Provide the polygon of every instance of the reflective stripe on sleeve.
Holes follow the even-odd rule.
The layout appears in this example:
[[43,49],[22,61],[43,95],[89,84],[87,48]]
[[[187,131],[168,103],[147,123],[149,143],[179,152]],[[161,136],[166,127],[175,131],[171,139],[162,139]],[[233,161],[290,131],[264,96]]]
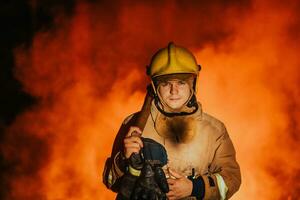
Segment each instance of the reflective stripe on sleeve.
[[112,183],[112,179],[113,179],[112,175],[112,171],[110,169],[108,177],[108,183],[111,187]]
[[225,200],[226,198],[226,194],[228,190],[228,188],[223,178],[220,174],[217,173],[213,175],[217,176],[216,177],[219,190],[220,196],[221,196],[221,200]]

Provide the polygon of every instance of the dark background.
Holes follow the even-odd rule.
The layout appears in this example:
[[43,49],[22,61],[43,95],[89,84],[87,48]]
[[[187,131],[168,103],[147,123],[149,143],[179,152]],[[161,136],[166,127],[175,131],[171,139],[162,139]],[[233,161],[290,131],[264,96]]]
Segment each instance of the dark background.
[[[70,0],[61,1],[57,0],[40,1],[34,5],[28,1],[22,0],[15,0],[5,1],[6,0],[0,2],[0,25],[1,29],[0,34],[0,132],[1,148],[5,130],[10,124],[12,124],[17,115],[33,104],[38,100],[22,91],[22,85],[14,76],[14,49],[20,45],[25,48],[29,47],[33,38],[35,33],[50,28],[53,22],[53,14],[58,9],[63,10],[64,13],[71,15],[75,2]],[[4,177],[6,177],[16,172],[16,168],[13,167],[15,163],[10,163],[6,162],[0,153],[0,167],[1,172],[0,199],[5,199],[6,194],[9,192],[9,188]]]
[[64,13],[71,15],[75,2],[70,0],[63,1],[54,0],[50,1],[39,1],[34,7],[28,3],[30,1],[18,0],[12,1],[1,1],[0,6],[0,20],[1,25],[0,38],[0,57],[1,55],[0,64],[0,89],[1,93],[0,100],[0,125],[1,129],[13,122],[14,119],[18,113],[23,112],[21,111],[35,102],[35,99],[22,91],[22,86],[14,77],[14,56],[13,52],[16,47],[21,45],[27,47],[30,45],[35,33],[36,32],[50,28],[53,22],[53,13],[58,9],[63,9]]

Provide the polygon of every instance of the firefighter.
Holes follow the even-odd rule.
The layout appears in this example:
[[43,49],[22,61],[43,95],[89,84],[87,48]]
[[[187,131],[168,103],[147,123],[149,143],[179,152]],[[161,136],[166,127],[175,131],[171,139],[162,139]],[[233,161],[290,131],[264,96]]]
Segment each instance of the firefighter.
[[133,114],[125,119],[115,140],[111,157],[106,162],[103,176],[103,180],[107,187],[116,192],[119,192],[122,185],[122,178],[127,173],[135,177],[139,177],[141,173],[139,169],[135,169],[128,161],[133,154],[139,154],[144,147],[143,138],[149,138],[161,145],[166,150],[167,156],[167,162],[163,167],[166,176],[169,189],[166,195],[168,199],[228,199],[239,189],[241,182],[240,168],[236,160],[235,150],[232,142],[223,123],[217,119],[208,114],[203,112],[201,104],[196,100],[197,79],[201,68],[197,63],[195,58],[190,51],[171,42],[166,48],[162,48],[153,56],[150,64],[147,68],[147,74],[150,76],[154,99],[151,103],[150,113],[143,129],[135,126],[132,122],[137,114]]

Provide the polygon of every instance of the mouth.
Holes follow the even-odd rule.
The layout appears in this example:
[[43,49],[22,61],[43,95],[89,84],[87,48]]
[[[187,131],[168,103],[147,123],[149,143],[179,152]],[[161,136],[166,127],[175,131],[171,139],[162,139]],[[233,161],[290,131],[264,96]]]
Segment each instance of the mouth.
[[171,101],[175,101],[180,100],[180,98],[170,98]]

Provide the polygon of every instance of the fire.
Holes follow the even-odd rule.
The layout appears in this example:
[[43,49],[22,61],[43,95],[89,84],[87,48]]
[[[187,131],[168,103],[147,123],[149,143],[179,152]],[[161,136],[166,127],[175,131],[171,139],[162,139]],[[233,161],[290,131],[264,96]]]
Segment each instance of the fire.
[[145,68],[156,49],[167,45],[170,40],[192,49],[203,69],[200,74],[198,97],[205,111],[224,121],[235,145],[242,174],[242,186],[232,199],[296,199],[300,197],[299,166],[300,154],[297,150],[299,141],[299,125],[297,121],[300,116],[298,99],[300,95],[298,86],[300,82],[298,67],[300,63],[297,55],[299,39],[299,15],[296,11],[300,4],[293,0],[283,5],[278,2],[258,1],[239,3],[233,1],[227,4],[199,3],[194,5],[182,4],[167,1],[163,3],[138,3],[114,5],[107,5],[103,3],[77,3],[73,15],[68,17],[62,13],[57,13],[53,27],[47,31],[37,32],[30,48],[18,47],[15,51],[15,74],[26,92],[37,98],[37,103],[18,116],[13,124],[5,130],[5,136],[1,150],[12,172],[4,176],[10,187],[5,199],[87,199],[112,199],[116,196],[102,184],[102,172],[105,160],[109,156],[114,138],[122,121],[127,115],[140,109],[147,82],[145,72]]

